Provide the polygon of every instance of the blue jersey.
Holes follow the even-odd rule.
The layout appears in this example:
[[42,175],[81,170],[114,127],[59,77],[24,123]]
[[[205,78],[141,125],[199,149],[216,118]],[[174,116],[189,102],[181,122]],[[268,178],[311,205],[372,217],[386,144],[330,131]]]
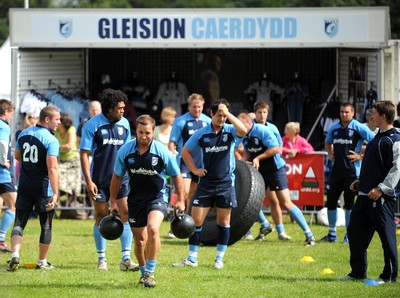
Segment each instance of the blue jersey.
[[[195,131],[208,125],[212,121],[209,117],[202,113],[198,119],[195,118],[188,112],[183,115],[177,118],[174,122],[171,132],[169,140],[177,144],[178,155],[177,159],[179,163],[182,162],[180,153],[184,145],[187,141],[194,133]],[[201,163],[201,157],[200,148],[197,148],[192,151],[192,157],[194,162],[197,167],[200,167]]]
[[[7,159],[10,163],[12,161],[11,150],[11,138],[10,140],[11,135],[10,128],[9,124],[5,121],[1,119],[0,120],[0,140],[8,143]],[[0,184],[6,183],[10,183],[12,182],[12,178],[10,170],[6,167],[2,165],[0,165]]]
[[92,155],[91,172],[92,179],[98,188],[109,188],[113,172],[113,168],[117,154],[118,149],[125,143],[131,139],[130,125],[126,118],[122,118],[117,122],[111,123],[108,118],[102,113],[91,118],[82,128],[82,136],[80,145],[80,149],[90,151]]
[[368,194],[370,190],[379,186],[385,193],[386,198],[398,198],[400,194],[399,184],[400,174],[400,130],[393,128],[384,132],[380,132],[368,143],[361,167],[360,180],[358,187],[359,192],[363,194]]
[[16,149],[20,151],[22,160],[18,188],[18,193],[20,194],[40,196],[45,197],[49,197],[53,195],[53,191],[50,184],[46,159],[48,155],[59,157],[59,142],[53,134],[51,130],[38,124],[38,125],[23,130],[19,135],[16,145]]
[[[283,144],[281,136],[279,130],[276,125],[275,125],[272,123],[267,121],[265,124],[265,126],[266,126],[273,132],[276,137],[278,141],[279,146],[282,146]],[[261,123],[257,123],[254,119],[252,123],[259,124]]]
[[115,175],[122,177],[127,172],[130,178],[129,182],[130,190],[128,197],[128,205],[136,208],[140,208],[146,206],[155,199],[162,198],[167,204],[168,200],[168,191],[166,187],[167,182],[166,175],[174,177],[180,173],[176,160],[171,153],[163,144],[156,141],[152,142],[148,151],[141,155],[137,148],[137,141],[134,139],[124,144],[118,152],[114,168]]
[[[276,136],[269,127],[261,124],[254,123],[252,128],[248,134],[243,138],[243,142],[244,148],[250,155],[250,160],[251,162],[254,158],[263,153],[268,149],[280,146]],[[262,174],[266,174],[270,173],[275,172],[279,169],[285,167],[286,163],[280,153],[275,154],[275,155],[265,159],[260,160],[260,165],[259,170]]]
[[349,171],[355,171],[357,166],[359,167],[361,161],[351,162],[347,156],[349,153],[349,149],[359,153],[363,144],[364,140],[368,142],[374,138],[374,134],[367,126],[362,124],[358,120],[352,119],[346,128],[342,126],[341,122],[336,123],[331,126],[326,136],[325,141],[329,144],[333,145],[333,152],[335,161],[334,161],[332,171],[338,171],[342,173]]
[[235,127],[231,124],[225,124],[219,133],[215,134],[212,127],[212,123],[196,131],[193,135],[185,144],[188,149],[192,151],[199,147],[201,148],[202,163],[201,168],[207,169],[207,173],[204,177],[200,178],[199,186],[208,187],[229,187],[234,186],[235,177],[234,172],[236,165],[234,155],[234,146],[241,138],[237,137]]

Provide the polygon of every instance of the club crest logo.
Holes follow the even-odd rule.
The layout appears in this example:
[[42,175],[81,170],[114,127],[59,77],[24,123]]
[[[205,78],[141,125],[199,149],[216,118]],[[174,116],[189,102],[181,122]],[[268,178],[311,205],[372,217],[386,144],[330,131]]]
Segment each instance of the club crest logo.
[[68,38],[72,33],[72,20],[67,20],[68,19],[64,20],[60,20],[59,23],[59,31],[61,35],[65,38]]
[[327,36],[332,38],[336,36],[338,32],[339,28],[339,20],[337,19],[325,19],[325,33]]
[[121,137],[123,135],[124,131],[123,127],[118,127],[118,133]]
[[223,142],[227,142],[228,140],[228,135],[227,134],[223,134],[223,139],[222,137]]
[[152,166],[156,166],[158,163],[158,157],[152,157]]

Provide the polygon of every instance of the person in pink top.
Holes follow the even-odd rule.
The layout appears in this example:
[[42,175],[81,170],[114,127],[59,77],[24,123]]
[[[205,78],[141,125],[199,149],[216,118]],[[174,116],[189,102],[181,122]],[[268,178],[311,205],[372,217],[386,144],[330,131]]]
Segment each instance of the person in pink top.
[[297,122],[288,122],[285,127],[284,131],[285,135],[282,138],[283,145],[282,146],[282,154],[286,159],[295,157],[297,153],[315,152],[313,146],[304,138],[300,134],[300,124]]

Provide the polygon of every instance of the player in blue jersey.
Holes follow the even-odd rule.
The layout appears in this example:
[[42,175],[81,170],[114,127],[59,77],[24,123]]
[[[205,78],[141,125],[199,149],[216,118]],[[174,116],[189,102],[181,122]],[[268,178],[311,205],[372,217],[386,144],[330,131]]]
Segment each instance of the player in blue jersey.
[[[95,211],[95,222],[93,230],[94,238],[98,256],[98,269],[104,271],[108,270],[107,266],[106,251],[106,240],[101,235],[99,231],[99,224],[102,218],[108,215],[109,211],[109,190],[115,161],[118,149],[125,143],[131,139],[131,134],[129,122],[123,116],[125,104],[127,100],[126,94],[118,90],[106,89],[101,92],[101,103],[102,113],[91,118],[82,128],[82,136],[80,146],[80,151],[82,171],[86,182],[88,196],[93,200],[93,204]],[[125,271],[135,271],[139,269],[138,265],[134,263],[130,257],[132,242],[132,233],[128,221],[127,194],[128,196],[128,177],[126,174],[117,198],[117,202],[119,209],[120,215],[124,225],[124,229],[120,238],[122,254],[122,259],[120,265],[120,270]],[[89,158],[91,154],[92,162],[90,163]]]
[[372,110],[372,120],[379,131],[375,137],[368,143],[363,160],[359,180],[354,181],[350,187],[352,191],[358,191],[358,196],[352,211],[348,228],[348,235],[350,250],[350,260],[351,272],[340,280],[348,280],[365,279],[367,275],[367,250],[375,232],[377,232],[382,244],[384,259],[384,269],[376,281],[377,285],[389,282],[396,282],[398,271],[398,255],[396,239],[396,228],[394,215],[396,203],[400,195],[400,129],[393,128],[393,123],[395,115],[395,105],[389,101],[377,101]]
[[[191,172],[200,178],[197,189],[192,201],[192,215],[196,226],[194,234],[189,239],[189,249],[188,258],[172,265],[176,267],[190,266],[195,267],[198,265],[198,253],[203,223],[208,212],[212,207],[216,206],[217,210],[217,221],[218,229],[216,258],[214,264],[215,269],[223,269],[223,258],[227,248],[230,232],[230,225],[231,209],[237,206],[234,184],[235,180],[234,171],[236,165],[234,155],[234,146],[247,132],[246,128],[234,115],[229,112],[229,105],[226,100],[222,99],[211,105],[211,110],[212,122],[207,126],[196,131],[186,143],[181,153],[183,159]],[[198,147],[201,147],[202,157],[202,167],[197,167],[190,153]],[[233,124],[225,124],[228,119]]]
[[[356,168],[361,161],[351,159],[349,155],[353,156],[353,152],[360,153],[364,141],[368,142],[374,137],[374,133],[366,126],[354,119],[354,106],[350,103],[342,103],[340,107],[340,122],[333,124],[328,131],[325,141],[325,147],[329,158],[333,163],[332,169],[327,184],[327,199],[326,203],[328,218],[328,234],[318,241],[325,242],[337,242],[336,230],[337,214],[337,204],[340,196],[343,191],[344,202],[346,227],[348,226],[350,218],[350,214],[353,207],[355,194],[349,188],[350,184],[357,179],[357,173]],[[347,233],[344,238],[343,243],[348,243]]]
[[248,132],[242,141],[245,149],[244,159],[251,161],[253,165],[261,174],[264,180],[266,189],[275,191],[278,201],[282,205],[301,228],[306,236],[306,246],[315,245],[315,238],[306,221],[301,211],[297,206],[293,204],[290,198],[286,173],[286,163],[281,154],[281,150],[280,145],[276,137],[269,127],[261,124],[253,123],[249,115],[243,113],[238,116],[239,120],[243,122]]
[[[188,112],[177,118],[174,122],[171,133],[168,147],[173,154],[176,150],[178,154],[177,158],[184,181],[184,190],[187,208],[189,208],[191,199],[197,189],[198,177],[193,174],[182,159],[181,156],[181,152],[187,140],[193,135],[195,131],[208,125],[212,121],[209,117],[202,113],[205,101],[202,95],[194,93],[195,94],[190,95],[188,101]],[[193,160],[197,168],[201,167],[201,153],[200,148],[196,148],[192,153]]]
[[16,188],[13,182],[10,168],[12,159],[11,152],[11,141],[10,136],[11,136],[9,123],[11,119],[15,109],[11,101],[4,99],[0,99],[0,214],[3,206],[3,201],[5,201],[7,205],[7,209],[4,214],[0,222],[0,251],[5,252],[12,252],[5,241],[6,234],[11,225],[14,221],[15,217]]
[[53,269],[54,267],[47,261],[47,257],[52,237],[52,221],[55,212],[54,209],[58,201],[58,167],[59,143],[53,134],[60,123],[60,113],[58,108],[49,106],[42,109],[39,116],[39,122],[36,126],[25,129],[20,134],[17,140],[15,151],[15,158],[20,162],[21,166],[16,203],[16,215],[12,233],[11,243],[12,249],[12,258],[7,267],[7,271],[15,271],[19,265],[19,254],[23,238],[23,232],[33,208],[35,208],[35,212],[39,214],[39,219],[41,227],[41,231],[39,243],[39,258],[36,269]]
[[156,283],[154,274],[161,245],[159,230],[167,211],[168,195],[166,175],[172,176],[178,196],[175,208],[181,212],[185,211],[185,202],[183,190],[183,180],[175,158],[162,143],[153,141],[155,126],[155,121],[150,115],[141,115],[136,122],[136,139],[129,142],[122,146],[117,155],[110,190],[111,209],[119,209],[116,198],[121,185],[124,180],[123,176],[128,172],[130,190],[128,198],[129,222],[134,235],[134,250],[137,257],[142,275],[138,283],[147,287],[155,287]]
[[[281,208],[280,203],[275,190],[268,186],[265,191],[265,195],[269,203],[271,214],[275,224],[278,235],[278,239],[284,241],[290,241],[291,237],[285,232],[284,227]],[[262,101],[257,101],[254,105],[255,118],[253,122],[261,124],[267,126],[274,134],[277,140],[280,147],[280,154],[282,150],[282,141],[281,136],[277,127],[273,124],[267,121],[269,112],[269,106],[266,102]],[[265,236],[272,232],[274,230],[265,216],[262,210],[259,211],[258,221],[260,222],[261,226],[259,234],[254,240],[263,240]]]

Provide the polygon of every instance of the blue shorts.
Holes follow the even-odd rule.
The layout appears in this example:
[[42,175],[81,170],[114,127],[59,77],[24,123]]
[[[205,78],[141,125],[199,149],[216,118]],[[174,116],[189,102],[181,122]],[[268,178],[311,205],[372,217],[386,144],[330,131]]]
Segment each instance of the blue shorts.
[[232,208],[237,207],[237,203],[235,189],[234,187],[224,188],[217,188],[211,189],[207,188],[203,188],[199,186],[194,196],[192,201],[192,205],[196,207],[213,207],[215,206],[219,208]]
[[266,189],[269,187],[271,191],[275,191],[279,190],[288,189],[288,185],[286,171],[286,167],[283,167],[272,173],[262,174],[265,183],[265,187]]
[[147,226],[147,219],[148,215],[151,211],[156,210],[160,211],[164,216],[164,218],[167,213],[167,203],[162,199],[157,199],[142,208],[135,208],[132,206],[128,206],[128,212],[129,216],[128,221],[131,227],[138,228],[144,227]]
[[51,197],[45,197],[30,195],[21,194],[17,194],[16,205],[16,209],[17,209],[30,212],[33,208],[34,206],[36,213],[41,214],[39,213],[49,212],[46,210],[46,206],[49,202]]
[[4,193],[10,193],[18,191],[16,189],[16,188],[15,184],[11,182],[7,183],[4,183],[0,184],[0,195]]

